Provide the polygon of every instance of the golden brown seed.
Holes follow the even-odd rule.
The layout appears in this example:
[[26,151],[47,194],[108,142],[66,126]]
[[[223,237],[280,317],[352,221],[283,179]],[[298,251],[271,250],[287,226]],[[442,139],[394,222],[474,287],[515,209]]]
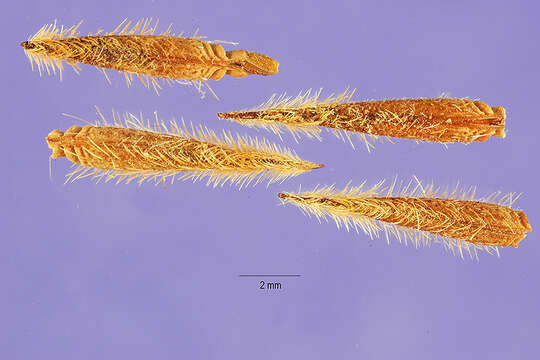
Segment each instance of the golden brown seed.
[[151,19],[137,22],[130,30],[130,22],[120,24],[115,31],[102,35],[78,36],[77,27],[57,29],[55,25],[45,27],[27,41],[21,43],[32,64],[36,63],[39,71],[52,69],[62,71],[62,62],[66,62],[78,69],[77,64],[82,63],[102,68],[123,71],[129,84],[133,73],[138,75],[146,86],[153,85],[156,90],[160,87],[156,80],[158,78],[198,82],[210,79],[219,80],[226,74],[236,77],[243,77],[251,74],[262,75],[272,75],[278,72],[279,63],[264,55],[243,50],[225,51],[222,45],[203,41],[197,38],[185,38],[172,35],[168,31],[160,35],[154,35],[157,25],[150,27]]
[[[207,183],[215,186],[227,182],[234,183],[241,186],[266,179],[270,182],[280,181],[323,166],[302,160],[290,151],[265,142],[239,136],[235,139],[229,134],[219,137],[211,131],[202,128],[193,130],[194,134],[190,134],[185,127],[181,129],[172,121],[171,131],[157,132],[146,126],[135,128],[127,128],[107,126],[72,126],[65,132],[54,130],[47,137],[47,143],[52,150],[52,158],[67,157],[71,162],[82,165],[68,176],[68,180],[90,175],[108,180],[114,179],[128,182],[138,178],[140,182],[147,180],[164,181],[169,178],[173,181],[178,174],[180,179],[196,179],[208,178]],[[133,118],[139,125],[144,123],[132,115],[126,115],[126,124],[133,126]],[[162,127],[162,123],[158,123],[157,129]]]
[[[354,90],[323,101],[318,101],[319,91],[312,97],[307,93],[296,98],[271,98],[268,102],[253,110],[223,113],[218,113],[218,117],[233,120],[248,126],[265,127],[279,134],[285,129],[294,134],[302,133],[319,138],[320,126],[333,130],[359,133],[370,147],[367,136],[381,136],[411,139],[444,143],[483,141],[492,136],[504,137],[505,117],[505,109],[501,107],[491,107],[482,102],[465,99],[436,98],[432,99],[409,99],[357,102],[349,102]],[[342,138],[346,137],[350,139],[348,133],[337,132]]]
[[292,203],[319,218],[327,216],[333,218],[339,226],[360,228],[370,235],[377,235],[381,231],[394,233],[401,241],[401,237],[410,238],[417,245],[422,242],[427,243],[434,238],[441,238],[446,247],[470,250],[484,249],[489,251],[491,247],[501,247],[512,246],[517,247],[519,243],[532,229],[524,212],[512,209],[510,205],[515,199],[512,194],[501,199],[500,203],[493,203],[488,201],[474,200],[474,191],[459,194],[457,190],[448,195],[438,195],[433,186],[426,188],[419,184],[412,192],[405,191],[397,195],[393,195],[393,188],[385,195],[381,189],[381,184],[363,192],[362,187],[346,189],[337,193],[331,186],[306,193],[281,193],[277,196],[284,201]]

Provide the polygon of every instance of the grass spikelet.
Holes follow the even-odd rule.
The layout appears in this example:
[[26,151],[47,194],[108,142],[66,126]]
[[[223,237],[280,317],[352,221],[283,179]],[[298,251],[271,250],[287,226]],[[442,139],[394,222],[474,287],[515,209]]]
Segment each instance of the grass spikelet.
[[499,247],[516,246],[532,229],[524,212],[510,208],[518,196],[512,193],[501,197],[500,191],[484,199],[475,199],[475,187],[464,191],[457,187],[451,192],[442,192],[432,184],[428,186],[423,185],[416,178],[405,186],[401,185],[401,190],[397,190],[396,181],[390,186],[384,188],[383,181],[370,188],[365,188],[363,184],[357,187],[348,186],[339,192],[332,186],[327,186],[311,191],[299,193],[281,193],[277,196],[285,203],[292,203],[309,215],[313,215],[319,220],[332,218],[339,227],[344,226],[347,230],[354,228],[358,233],[360,229],[372,238],[384,233],[388,242],[391,234],[406,244],[410,242],[417,246],[428,246],[433,242],[442,243],[446,248],[463,256],[465,252],[476,259],[480,250],[498,254]]
[[419,141],[429,141],[445,143],[484,141],[493,136],[504,137],[505,111],[503,107],[491,107],[477,100],[442,98],[426,99],[407,99],[355,102],[350,101],[355,91],[347,89],[344,93],[330,96],[324,100],[320,100],[321,90],[314,92],[310,90],[295,97],[279,96],[274,95],[267,101],[254,109],[225,113],[218,113],[218,117],[232,120],[247,126],[265,128],[281,136],[284,131],[288,131],[295,137],[303,134],[320,140],[321,127],[328,129],[338,137],[351,143],[351,133],[357,133],[370,151],[373,146],[373,142],[378,136],[413,139]]
[[124,72],[126,83],[130,85],[135,74],[147,88],[152,85],[156,93],[161,87],[158,78],[165,79],[170,86],[175,82],[194,85],[202,94],[202,84],[210,79],[219,81],[225,74],[235,77],[242,77],[253,74],[260,75],[272,75],[278,72],[279,63],[264,55],[243,50],[225,51],[222,45],[216,42],[202,41],[201,35],[188,38],[174,35],[169,28],[161,34],[156,33],[158,22],[152,24],[152,18],[141,20],[133,24],[125,19],[113,32],[91,34],[87,36],[80,36],[78,30],[80,23],[69,28],[57,27],[56,23],[42,27],[37,33],[21,44],[33,67],[36,66],[40,74],[45,70],[48,74],[59,72],[61,78],[64,62],[72,66],[77,73],[80,69],[78,64],[83,63],[100,68],[108,79],[105,69],[113,69]]
[[112,124],[108,123],[98,110],[102,120],[94,125],[72,126],[65,132],[54,130],[46,138],[47,143],[52,150],[51,158],[66,157],[79,166],[67,176],[66,182],[90,176],[98,180],[122,182],[128,183],[136,179],[140,183],[153,180],[156,184],[167,181],[192,179],[194,181],[206,179],[207,185],[219,186],[227,182],[242,187],[265,180],[270,183],[287,179],[312,169],[324,166],[302,160],[290,150],[256,139],[224,133],[221,137],[212,131],[202,127],[188,129],[183,122],[181,126],[174,121],[167,124],[158,120],[157,115],[153,125],[149,120],[145,123],[141,115],[126,114],[122,117],[114,112]]

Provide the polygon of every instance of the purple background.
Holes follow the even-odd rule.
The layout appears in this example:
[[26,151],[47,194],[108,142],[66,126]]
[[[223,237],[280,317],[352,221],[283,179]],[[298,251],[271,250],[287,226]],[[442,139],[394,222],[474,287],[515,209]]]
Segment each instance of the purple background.
[[[224,2],[132,1],[86,2],[52,1],[3,2],[2,99],[3,118],[2,235],[0,254],[0,359],[64,359],[331,358],[354,359],[389,358],[442,358],[537,359],[540,335],[539,238],[534,231],[515,249],[503,249],[501,258],[482,254],[479,262],[459,259],[438,247],[417,249],[337,229],[333,223],[319,224],[292,206],[278,206],[277,192],[309,188],[319,184],[374,183],[381,179],[418,177],[444,187],[461,183],[479,186],[479,196],[498,190],[524,192],[516,206],[526,210],[533,228],[539,216],[538,155],[539,9],[536,1],[428,1],[274,2],[246,1]],[[436,97],[444,91],[455,97],[478,98],[493,106],[502,105],[508,109],[507,138],[469,145],[442,145],[401,140],[395,144],[379,143],[371,154],[360,146],[356,151],[327,133],[323,143],[303,139],[298,145],[288,135],[283,140],[303,158],[326,164],[326,168],[310,172],[280,185],[258,186],[239,191],[234,187],[213,188],[185,182],[166,186],[96,184],[87,179],[63,186],[70,163],[64,159],[54,160],[49,180],[47,133],[79,123],[61,115],[67,113],[95,121],[94,104],[109,114],[111,109],[151,114],[157,109],[162,119],[180,118],[210,127],[279,140],[275,135],[218,119],[214,113],[255,106],[275,92],[294,94],[303,89],[324,87],[326,94],[344,90],[347,85],[358,88],[354,100],[411,97]],[[55,18],[68,27],[84,18],[81,33],[112,29],[124,18],[136,19],[146,16],[159,17],[161,31],[173,22],[175,31],[190,34],[197,28],[210,39],[239,41],[239,48],[268,54],[281,62],[280,73],[273,77],[225,78],[211,84],[222,100],[200,99],[191,87],[165,88],[159,97],[136,81],[129,89],[118,72],[109,71],[112,87],[97,70],[83,65],[80,77],[67,67],[64,80],[32,72],[19,43]],[[280,280],[284,288],[279,291],[259,291],[259,278],[238,278],[243,273],[299,273],[303,277]]]

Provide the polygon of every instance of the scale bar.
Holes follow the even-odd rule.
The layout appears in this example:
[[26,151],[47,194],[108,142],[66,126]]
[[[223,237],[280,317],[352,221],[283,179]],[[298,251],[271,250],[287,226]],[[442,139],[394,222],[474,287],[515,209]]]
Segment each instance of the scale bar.
[[299,274],[240,274],[239,277],[301,277],[301,275]]

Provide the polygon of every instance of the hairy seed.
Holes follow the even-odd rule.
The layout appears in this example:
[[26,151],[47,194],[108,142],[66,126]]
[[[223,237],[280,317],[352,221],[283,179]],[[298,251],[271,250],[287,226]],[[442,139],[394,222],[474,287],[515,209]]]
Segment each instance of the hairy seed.
[[294,135],[303,133],[320,139],[320,127],[328,128],[341,138],[350,140],[349,132],[358,133],[370,148],[372,145],[367,137],[383,136],[444,143],[484,141],[492,136],[505,137],[505,109],[501,107],[491,107],[482,102],[465,99],[436,98],[432,99],[408,99],[356,102],[350,102],[353,92],[346,92],[340,95],[331,97],[323,101],[319,101],[320,91],[312,95],[308,92],[295,98],[280,97],[271,99],[255,109],[225,113],[218,113],[218,117],[232,120],[248,126],[266,128],[280,134],[286,129]]
[[[74,163],[81,166],[68,176],[68,181],[87,176],[127,182],[137,179],[141,182],[152,179],[157,183],[170,179],[196,179],[208,178],[207,183],[215,186],[227,182],[242,186],[254,181],[268,180],[270,182],[281,181],[309,170],[324,166],[302,160],[292,152],[272,144],[241,136],[234,137],[230,134],[224,134],[221,138],[213,132],[204,128],[194,129],[190,133],[185,126],[180,128],[175,122],[171,122],[170,131],[155,131],[148,126],[138,125],[133,128],[134,123],[143,124],[142,120],[133,115],[125,114],[127,127],[111,126],[73,126],[64,132],[55,129],[47,137],[47,143],[52,150],[52,158],[66,157]],[[162,123],[156,123],[162,129]]]
[[434,239],[441,239],[447,247],[470,250],[488,250],[498,247],[516,246],[532,229],[524,212],[512,209],[510,205],[515,201],[515,196],[511,194],[502,198],[498,203],[494,203],[495,197],[491,197],[486,200],[474,200],[474,190],[463,192],[456,190],[450,194],[438,194],[438,190],[434,190],[432,185],[426,188],[419,183],[412,191],[406,190],[400,191],[395,196],[393,187],[385,194],[381,187],[381,183],[370,189],[364,190],[360,187],[335,191],[332,187],[301,193],[281,193],[277,196],[283,201],[295,204],[308,213],[314,214],[318,218],[331,217],[340,226],[359,228],[372,236],[376,236],[382,231],[395,234],[399,238],[411,239],[416,245],[427,244]]
[[168,31],[159,35],[155,35],[157,25],[150,27],[151,19],[139,21],[130,28],[131,22],[123,22],[112,33],[81,36],[76,32],[78,25],[69,29],[57,28],[55,24],[46,26],[27,41],[21,43],[32,64],[36,64],[39,71],[62,72],[64,61],[78,70],[78,62],[106,69],[113,69],[125,72],[126,80],[130,85],[133,74],[138,75],[146,86],[153,85],[156,92],[160,87],[155,78],[193,82],[200,90],[200,83],[210,79],[219,81],[225,74],[235,77],[242,77],[253,74],[260,75],[272,75],[278,72],[279,63],[264,55],[243,50],[225,51],[222,45],[203,41],[196,37],[190,38],[175,36]]

